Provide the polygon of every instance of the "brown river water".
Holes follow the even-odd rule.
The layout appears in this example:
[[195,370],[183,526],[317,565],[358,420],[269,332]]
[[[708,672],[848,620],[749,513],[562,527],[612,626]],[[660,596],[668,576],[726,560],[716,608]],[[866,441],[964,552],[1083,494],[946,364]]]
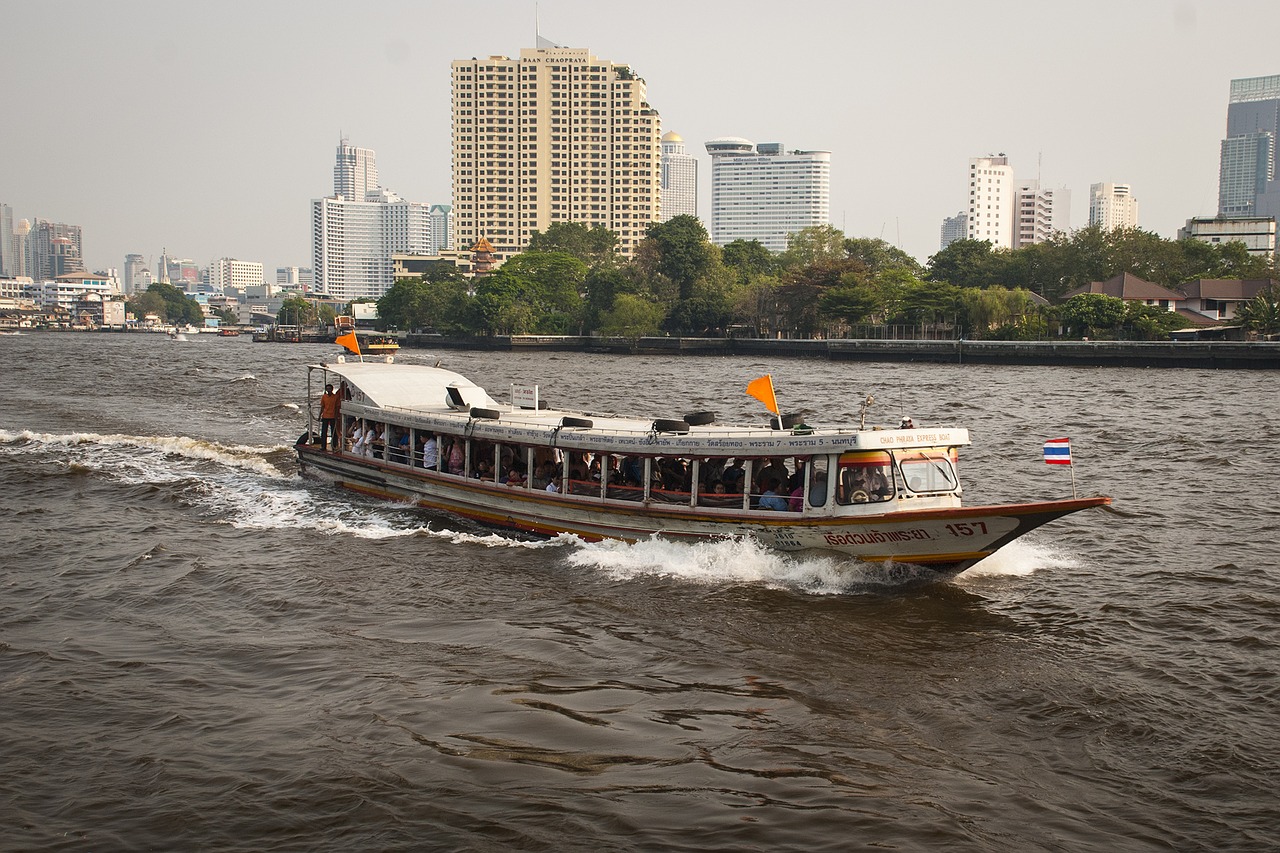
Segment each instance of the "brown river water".
[[1280,848],[1280,462],[1280,374],[1265,372],[831,363],[823,361],[403,351],[401,361],[443,362],[505,398],[512,382],[538,384],[553,406],[669,417],[710,408],[728,420],[765,420],[743,386],[770,371],[783,408],[822,423],[854,418],[861,395],[877,396],[870,420],[967,426],[975,444],[960,455],[967,504],[1069,497],[1070,473],[1041,461],[1044,439],[1071,436],[1080,494],[1110,493],[1116,504],[1056,521],[949,582],[921,586],[912,575],[826,557],[776,555],[749,542],[604,544],[519,539],[400,505],[378,503],[298,477],[290,446],[305,426],[305,364],[336,355],[332,346],[253,344],[247,337],[39,334],[1,336],[0,489],[0,850],[529,850],[1266,851]]

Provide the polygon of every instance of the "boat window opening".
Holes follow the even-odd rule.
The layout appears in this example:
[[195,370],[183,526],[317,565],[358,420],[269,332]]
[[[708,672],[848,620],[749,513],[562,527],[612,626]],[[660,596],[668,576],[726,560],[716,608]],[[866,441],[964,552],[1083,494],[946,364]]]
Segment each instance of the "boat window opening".
[[578,451],[571,451],[567,456],[568,484],[567,493],[578,495],[591,495],[593,489],[598,494],[599,488],[598,484],[591,481],[588,473],[589,469],[589,461],[586,453]]
[[692,496],[691,491],[691,474],[687,460],[680,457],[656,457],[651,467],[650,484],[650,499],[657,502],[673,504],[690,504]]
[[389,425],[389,435],[387,443],[387,456],[389,462],[401,465],[408,465],[410,445],[409,431],[405,428],[395,425]]
[[803,495],[797,496],[798,500],[793,501],[792,494],[803,480],[802,461],[799,457],[793,460],[780,457],[759,457],[754,468],[753,488],[750,506],[754,509],[766,511],[800,511],[803,507]]
[[908,491],[915,493],[951,492],[955,490],[958,482],[948,454],[943,451],[931,451],[910,452],[898,460],[900,473]]
[[892,460],[889,453],[885,451],[845,452],[839,456],[836,483],[836,503],[846,505],[882,502],[892,500],[896,494]]
[[703,507],[737,509],[742,509],[741,478],[743,459],[736,460],[737,468],[731,466],[729,458],[708,457],[701,460],[698,465],[697,486],[697,505]]
[[604,470],[606,497],[615,500],[641,501],[645,498],[644,490],[641,480],[634,476],[636,469],[643,470],[643,464],[639,457],[610,455]]
[[809,481],[808,498],[810,506],[817,507],[822,507],[827,504],[830,487],[828,472],[829,459],[826,455],[812,458],[808,467],[809,475]]

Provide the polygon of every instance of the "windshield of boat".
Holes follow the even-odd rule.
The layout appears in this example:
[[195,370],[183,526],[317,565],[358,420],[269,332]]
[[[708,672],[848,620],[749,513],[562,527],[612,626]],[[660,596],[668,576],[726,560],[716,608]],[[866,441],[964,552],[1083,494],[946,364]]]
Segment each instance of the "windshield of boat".
[[922,451],[911,451],[899,458],[899,467],[903,482],[911,493],[951,492],[957,488],[958,480],[953,464],[946,451],[936,450],[924,450]]

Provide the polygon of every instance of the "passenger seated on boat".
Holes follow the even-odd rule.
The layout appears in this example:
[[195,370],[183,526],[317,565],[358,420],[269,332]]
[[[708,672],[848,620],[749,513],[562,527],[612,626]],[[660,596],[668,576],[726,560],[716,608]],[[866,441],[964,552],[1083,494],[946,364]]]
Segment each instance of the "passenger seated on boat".
[[727,493],[741,494],[743,491],[743,486],[745,478],[745,472],[744,468],[745,460],[741,458],[735,458],[732,464],[724,469],[721,479],[725,485]]
[[374,424],[372,434],[367,442],[365,455],[379,459],[384,459],[384,429],[382,424]]
[[438,462],[438,447],[437,440],[432,432],[418,433],[419,449],[416,460],[419,466],[428,469],[435,469]]
[[525,476],[523,470],[517,467],[512,467],[506,479],[506,486],[522,488],[525,486]]
[[643,475],[644,467],[643,460],[637,456],[632,456],[625,459],[621,467],[624,476],[628,485],[639,486],[643,485]]
[[785,466],[779,458],[760,457],[757,461],[759,466],[755,472],[755,482],[758,489],[762,492],[768,488],[768,483],[770,479],[776,480],[777,484],[785,483],[790,475]]
[[350,449],[352,454],[357,455],[363,455],[365,450],[367,433],[366,427],[364,421],[358,419],[353,421],[351,433],[351,442]]
[[462,439],[454,438],[451,443],[447,460],[447,468],[449,474],[462,475],[465,470],[465,451]]
[[398,427],[392,427],[392,438],[389,449],[389,461],[396,462],[402,464],[408,464],[409,442],[409,432]]
[[758,508],[762,510],[783,511],[787,511],[788,507],[788,500],[778,494],[779,482],[776,477],[771,477],[765,484],[765,490],[760,497]]
[[[549,461],[544,463],[539,470],[534,482],[534,487],[551,491],[558,491],[558,482],[560,475],[560,468],[553,462]],[[557,484],[557,489],[550,489],[549,485]]]
[[485,481],[495,481],[492,465],[487,458],[481,458],[475,462],[471,476],[473,478]]
[[797,485],[790,493],[788,504],[788,510],[792,512],[802,512],[804,503],[804,489],[802,485]]
[[589,468],[589,479],[598,482],[601,480],[602,473],[601,466],[601,461],[598,454],[591,462]]

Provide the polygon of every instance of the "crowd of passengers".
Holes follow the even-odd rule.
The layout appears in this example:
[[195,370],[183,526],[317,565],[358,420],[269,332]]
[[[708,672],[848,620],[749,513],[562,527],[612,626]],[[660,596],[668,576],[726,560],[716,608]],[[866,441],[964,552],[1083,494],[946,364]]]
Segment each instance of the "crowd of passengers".
[[[531,461],[524,447],[472,439],[471,463],[468,471],[465,438],[417,431],[415,436],[406,428],[352,418],[345,433],[344,450],[356,455],[517,487],[559,492],[566,487],[572,494],[597,495],[603,490],[608,498],[642,501],[644,494],[645,461],[643,457],[555,450],[547,447],[535,447]],[[807,459],[755,458],[751,467],[750,507],[755,509],[798,512],[803,509]],[[747,476],[746,458],[703,458],[697,466],[699,506],[741,507]],[[649,499],[686,504],[691,501],[695,465],[682,457],[655,457],[649,467]],[[826,503],[825,470],[815,473],[810,496],[811,505]]]

